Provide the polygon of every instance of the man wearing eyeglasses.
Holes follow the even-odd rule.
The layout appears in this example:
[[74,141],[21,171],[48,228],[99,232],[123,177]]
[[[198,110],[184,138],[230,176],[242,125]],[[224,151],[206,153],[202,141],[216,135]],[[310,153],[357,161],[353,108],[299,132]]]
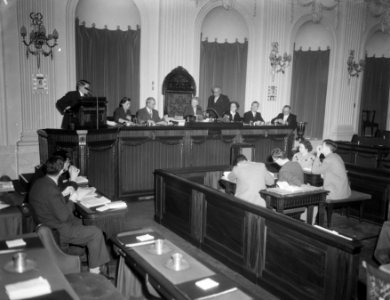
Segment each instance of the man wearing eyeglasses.
[[76,87],[76,91],[70,91],[64,96],[56,102],[56,106],[58,110],[63,116],[61,127],[63,129],[72,129],[74,130],[78,122],[77,118],[75,115],[79,106],[79,100],[84,97],[90,97],[90,83],[86,80],[78,80]]
[[207,109],[215,112],[218,113],[218,116],[212,116],[217,118],[222,117],[225,112],[230,111],[230,101],[228,97],[226,95],[222,94],[221,88],[219,87],[214,87],[213,90],[213,95],[210,96],[208,100],[208,104]]

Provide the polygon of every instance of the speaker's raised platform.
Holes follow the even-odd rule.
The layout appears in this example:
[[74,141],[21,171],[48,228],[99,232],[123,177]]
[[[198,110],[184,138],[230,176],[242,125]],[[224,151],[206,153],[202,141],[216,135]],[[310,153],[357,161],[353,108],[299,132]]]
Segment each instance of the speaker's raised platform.
[[294,138],[293,129],[285,126],[244,126],[239,123],[196,123],[189,126],[159,126],[149,127],[141,126],[114,128],[97,130],[86,130],[72,131],[56,129],[43,129],[38,131],[41,164],[54,152],[61,149],[69,151],[73,161],[81,170],[81,174],[88,177],[89,183],[111,199],[125,199],[153,195],[153,173],[155,169],[164,168],[178,168],[229,164],[230,158],[230,149],[233,144],[245,142],[253,144],[255,148],[254,161],[266,161],[272,148],[278,147],[290,152],[292,148]]

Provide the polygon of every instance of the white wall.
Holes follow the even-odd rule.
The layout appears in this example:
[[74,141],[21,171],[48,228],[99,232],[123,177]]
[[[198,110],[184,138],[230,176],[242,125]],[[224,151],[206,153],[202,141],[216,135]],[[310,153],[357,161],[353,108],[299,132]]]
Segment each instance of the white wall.
[[332,37],[330,32],[321,24],[315,24],[311,22],[307,22],[301,26],[299,30],[295,39],[295,49],[297,50],[301,48],[304,50],[308,50],[309,48],[314,51],[320,49],[325,51],[328,47],[331,48],[332,44]]
[[228,10],[222,7],[216,7],[209,12],[203,22],[201,31],[202,33],[202,40],[208,39],[209,42],[214,42],[216,39],[218,43],[223,43],[226,41],[232,43],[237,40],[241,43],[243,43],[249,34],[245,21],[241,15],[237,11],[233,9]]
[[368,58],[373,56],[378,57],[390,57],[390,34],[383,33],[382,31],[377,31],[369,38],[366,44],[365,50],[367,54]]
[[105,28],[105,25],[108,29],[115,30],[118,26],[122,30],[127,30],[129,25],[134,30],[140,23],[140,17],[138,9],[132,0],[117,0],[113,1],[101,0],[79,0],[76,10],[76,16],[81,22],[85,22],[86,27],[92,27],[93,22],[96,28]]

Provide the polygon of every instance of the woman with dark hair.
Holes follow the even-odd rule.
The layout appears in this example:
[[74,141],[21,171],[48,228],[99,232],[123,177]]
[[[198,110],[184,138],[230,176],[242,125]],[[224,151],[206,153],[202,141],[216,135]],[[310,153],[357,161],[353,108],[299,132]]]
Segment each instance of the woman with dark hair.
[[304,183],[304,176],[302,168],[297,162],[293,162],[288,159],[286,152],[278,148],[276,148],[271,151],[271,156],[274,162],[281,167],[279,171],[278,180],[280,182],[287,182],[289,185],[300,186]]
[[313,148],[309,140],[302,140],[299,144],[298,148],[299,150],[300,151],[295,154],[294,155],[292,161],[295,161],[299,163],[304,170],[311,170],[315,157],[311,152]]
[[120,101],[119,106],[114,112],[114,120],[115,122],[127,125],[129,125],[133,124],[131,121],[131,113],[130,111],[131,99],[127,97],[123,97]]
[[223,119],[227,121],[234,122],[240,122],[242,121],[241,117],[237,111],[239,108],[239,103],[235,101],[231,101],[233,102],[230,102],[230,111],[224,113]]
[[[317,174],[321,174],[324,181],[323,186],[325,190],[330,191],[326,198],[332,200],[343,199],[347,198],[351,195],[351,191],[344,163],[342,159],[338,154],[334,153],[337,149],[337,144],[331,140],[327,139],[323,141],[322,146],[317,146],[317,156],[313,164],[312,173]],[[325,157],[321,163],[320,156],[322,153]]]

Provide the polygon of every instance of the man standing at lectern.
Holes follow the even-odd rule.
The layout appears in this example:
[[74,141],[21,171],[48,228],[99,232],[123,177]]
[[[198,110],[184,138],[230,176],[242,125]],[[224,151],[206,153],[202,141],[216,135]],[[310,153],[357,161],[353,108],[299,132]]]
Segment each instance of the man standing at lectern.
[[78,80],[76,87],[76,91],[70,91],[64,96],[56,102],[56,106],[58,110],[63,116],[61,127],[63,129],[74,129],[77,124],[77,119],[74,114],[77,112],[79,101],[82,97],[86,97],[90,95],[90,83],[86,80]]
[[213,95],[209,97],[207,109],[211,109],[216,111],[219,115],[214,117],[222,117],[224,113],[230,110],[230,102],[229,98],[225,95],[222,94],[221,89],[220,87],[214,87],[213,91]]

